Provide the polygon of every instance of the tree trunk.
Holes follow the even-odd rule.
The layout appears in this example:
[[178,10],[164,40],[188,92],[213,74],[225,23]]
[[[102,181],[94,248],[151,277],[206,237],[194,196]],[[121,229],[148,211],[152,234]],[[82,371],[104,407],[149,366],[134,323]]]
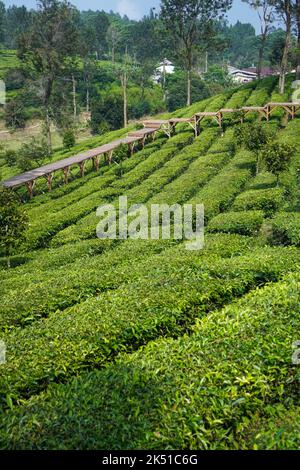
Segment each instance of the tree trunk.
[[45,131],[47,142],[48,149],[48,153],[51,154],[52,152],[52,143],[51,128],[51,124],[49,114],[49,108],[47,105],[46,109],[45,126]]
[[89,87],[87,87],[86,92],[86,112],[88,113],[90,108],[89,103]]
[[188,70],[187,83],[187,106],[190,106],[191,104],[191,70]]
[[287,14],[286,25],[286,32],[284,50],[281,65],[279,83],[279,92],[280,94],[284,94],[285,90],[285,81],[286,75],[288,68],[288,55],[290,50],[291,42],[291,14]]
[[72,73],[72,88],[73,106],[73,114],[74,122],[76,121],[77,117],[77,111],[76,94],[76,81],[74,76]]
[[123,91],[124,113],[124,127],[126,128],[128,124],[128,115],[127,110],[128,106],[127,101],[127,75],[125,71],[122,79]]
[[51,154],[52,152],[52,147],[51,126],[51,122],[49,110],[49,106],[52,93],[53,83],[53,78],[51,77],[47,77],[45,83],[45,90],[44,88],[45,93],[44,97],[45,119],[45,133],[47,141],[48,153]]
[[10,256],[8,256],[7,259],[7,268],[10,269],[11,267],[11,263]]
[[261,44],[259,50],[259,55],[258,60],[257,71],[258,79],[261,79],[262,65],[264,52],[266,41],[266,35],[264,34],[261,39]]
[[166,94],[166,72],[165,61],[164,59],[163,72],[163,99],[165,103],[167,99]]

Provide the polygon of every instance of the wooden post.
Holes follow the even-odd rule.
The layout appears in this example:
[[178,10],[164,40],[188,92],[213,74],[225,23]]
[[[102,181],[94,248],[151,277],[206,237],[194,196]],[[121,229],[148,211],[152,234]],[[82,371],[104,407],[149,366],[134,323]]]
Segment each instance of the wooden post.
[[296,119],[295,118],[296,109],[295,105],[292,105],[291,108],[291,112],[292,120]]
[[45,179],[46,177],[49,192],[53,191],[52,190],[52,184],[54,176],[54,174],[52,173],[48,173],[50,174],[45,175]]
[[197,117],[198,134],[199,136],[201,133],[201,123],[203,119],[203,117],[199,117],[201,116]]
[[199,136],[198,135],[198,125],[197,118],[198,117],[194,116],[194,123],[195,137]]
[[95,170],[96,171],[97,171],[98,173],[100,164],[99,157],[100,156],[96,156],[92,158],[93,162],[93,167]]
[[33,197],[33,189],[35,184],[35,180],[27,182],[26,183],[27,188],[29,195],[30,199],[34,198]]
[[219,112],[217,116],[218,121],[219,125],[219,126],[222,130],[222,125],[223,117],[221,112]]
[[135,144],[135,142],[130,143],[128,145],[128,149],[130,153],[130,156],[133,156]]
[[113,154],[113,150],[110,150],[108,153],[108,160],[110,166],[112,163]]
[[168,138],[171,138],[171,127],[170,123],[166,125],[164,125],[166,124],[162,125],[161,130],[166,134]]
[[82,161],[84,162],[79,163],[80,172],[80,176],[82,177],[84,176],[85,168],[86,161]]
[[70,173],[70,168],[69,166],[64,168],[63,169],[64,179],[64,183],[67,184],[68,182],[69,177]]

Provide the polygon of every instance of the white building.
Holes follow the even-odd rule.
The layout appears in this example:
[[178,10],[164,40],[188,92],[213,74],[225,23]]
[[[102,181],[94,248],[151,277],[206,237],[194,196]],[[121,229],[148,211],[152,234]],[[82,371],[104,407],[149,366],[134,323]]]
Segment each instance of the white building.
[[256,72],[254,68],[248,69],[238,69],[234,67],[230,66],[228,66],[228,72],[234,82],[239,83],[247,83],[257,79],[258,77]]
[[164,76],[168,74],[172,74],[175,72],[175,68],[174,64],[167,59],[165,58],[159,65],[156,69],[155,74],[153,77],[153,79],[156,83],[160,83]]

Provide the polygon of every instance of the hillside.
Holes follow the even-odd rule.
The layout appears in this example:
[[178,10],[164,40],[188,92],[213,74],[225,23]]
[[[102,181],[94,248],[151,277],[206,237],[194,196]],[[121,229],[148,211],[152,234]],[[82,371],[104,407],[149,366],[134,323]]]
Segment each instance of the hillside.
[[[290,122],[279,109],[264,126],[276,129],[278,142],[292,142],[298,149],[288,170],[280,175],[280,187],[272,174],[264,171],[256,175],[256,155],[239,147],[234,139],[234,123],[228,118],[223,135],[211,120],[205,120],[199,137],[195,139],[192,129],[184,125],[179,126],[175,135],[169,139],[163,134],[119,165],[103,165],[98,174],[89,168],[84,179],[75,170],[70,184],[64,186],[57,176],[51,193],[45,193],[45,181],[37,182],[35,199],[26,202],[30,223],[22,253],[12,259],[13,269],[6,269],[4,259],[0,260],[1,286],[0,338],[7,344],[7,363],[0,367],[0,399],[2,407],[0,425],[0,448],[8,449],[299,449],[299,367],[292,364],[293,343],[299,341],[300,267],[300,208],[299,203],[300,131],[300,113]],[[117,206],[119,195],[127,195],[129,204],[204,204],[206,225],[205,248],[201,251],[187,251],[181,241],[102,240],[96,239],[97,207],[107,203]],[[208,99],[172,114],[177,117],[191,117],[197,112],[289,101],[293,77],[289,76],[286,97],[278,94],[277,78],[272,77]],[[126,135],[129,129],[122,129],[77,146],[75,153]],[[2,179],[17,172],[0,162]],[[54,161],[69,156],[68,152],[56,152]],[[26,190],[19,193],[26,199]]]

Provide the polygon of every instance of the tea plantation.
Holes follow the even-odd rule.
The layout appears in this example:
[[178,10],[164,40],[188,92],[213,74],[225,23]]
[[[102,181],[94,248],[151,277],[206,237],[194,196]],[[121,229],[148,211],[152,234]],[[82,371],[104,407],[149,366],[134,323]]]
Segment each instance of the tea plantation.
[[[212,120],[203,120],[200,136],[195,139],[192,129],[182,124],[170,140],[162,134],[131,157],[111,166],[103,164],[98,173],[89,169],[83,179],[75,171],[69,185],[62,185],[57,175],[50,193],[44,192],[44,181],[37,183],[35,198],[25,203],[30,223],[20,254],[12,258],[12,268],[7,270],[5,258],[0,259],[1,286],[0,339],[6,343],[6,363],[0,365],[0,449],[176,449],[207,450],[298,449],[300,444],[299,393],[300,366],[293,361],[293,343],[300,341],[300,202],[300,115],[289,121],[279,109],[263,127],[275,130],[277,143],[289,142],[297,148],[288,168],[277,177],[263,167],[256,173],[256,155],[240,146],[233,131],[238,122],[228,116],[222,133]],[[113,203],[117,209],[121,195],[128,196],[129,204],[205,204],[205,248],[200,251],[187,251],[184,242],[177,240],[101,240],[96,237],[97,206]],[[277,78],[271,77],[209,99],[173,113],[177,117],[190,117],[199,112],[246,106],[260,106],[270,101],[289,101],[293,79],[291,75],[285,97],[278,94]],[[123,129],[88,141],[75,151],[94,147],[125,135],[129,129]],[[0,161],[3,179],[14,172]],[[53,159],[61,159],[70,154],[57,153]],[[258,118],[251,114],[246,119],[251,122]]]

